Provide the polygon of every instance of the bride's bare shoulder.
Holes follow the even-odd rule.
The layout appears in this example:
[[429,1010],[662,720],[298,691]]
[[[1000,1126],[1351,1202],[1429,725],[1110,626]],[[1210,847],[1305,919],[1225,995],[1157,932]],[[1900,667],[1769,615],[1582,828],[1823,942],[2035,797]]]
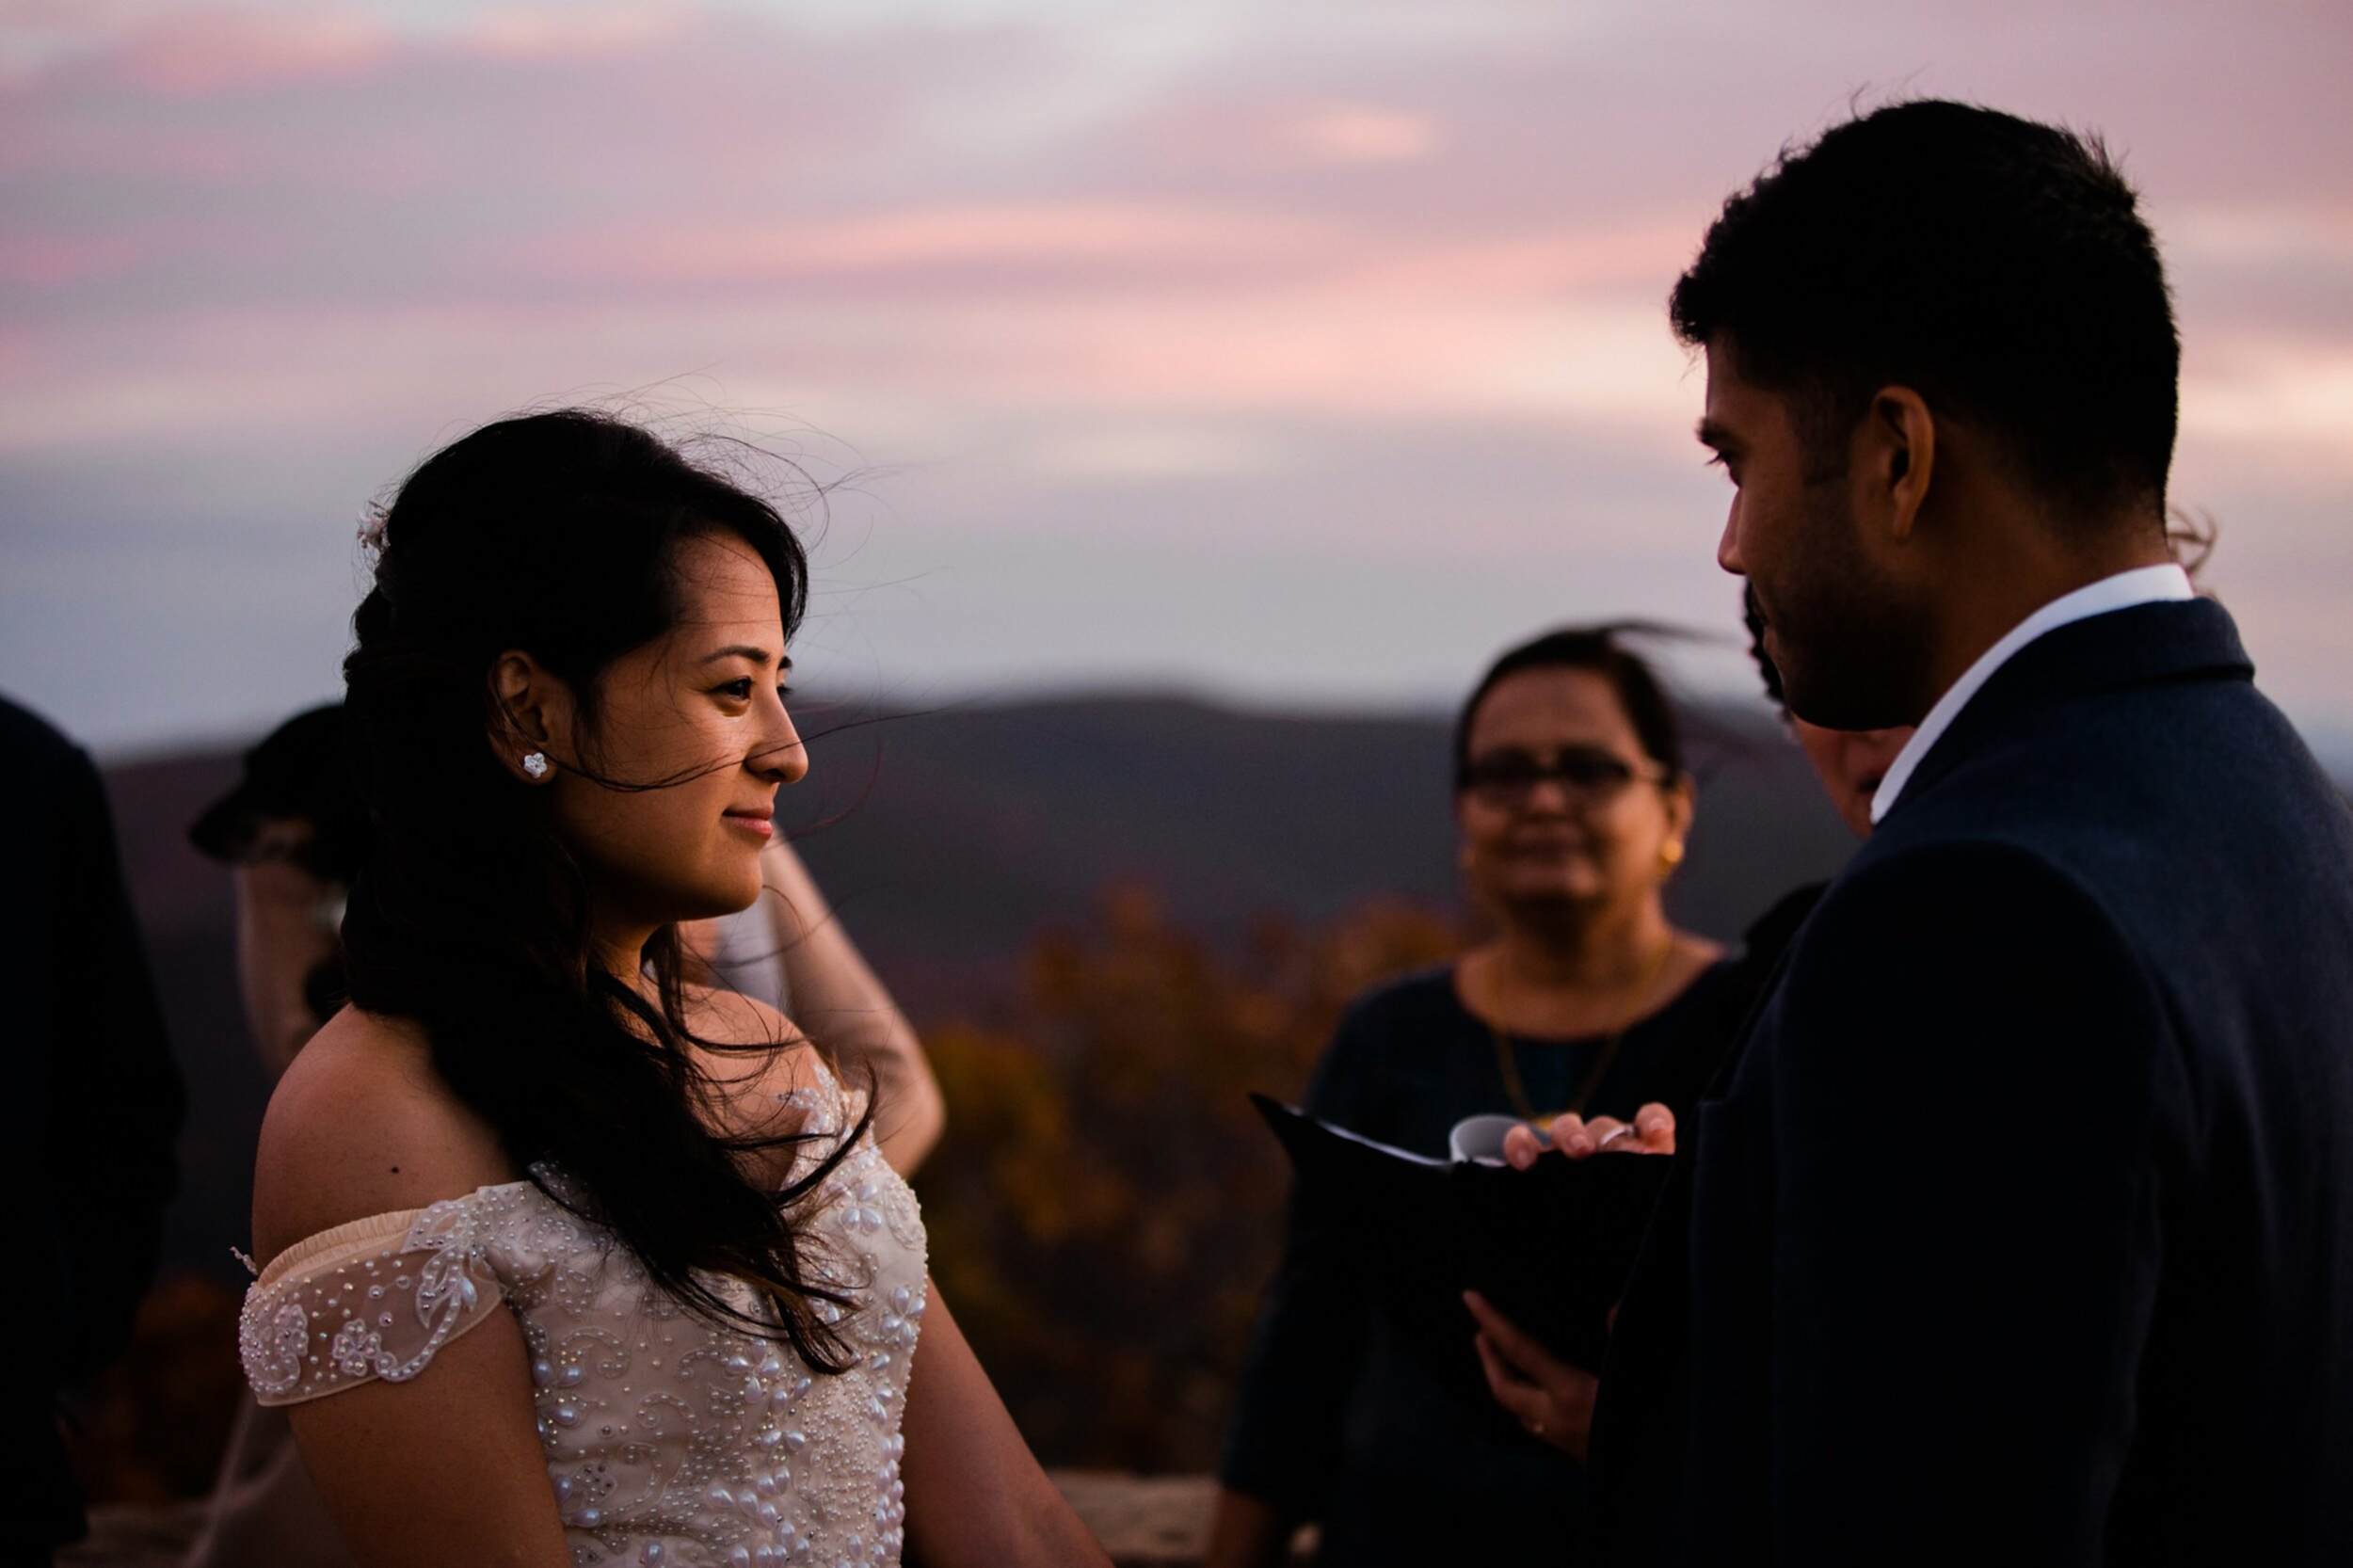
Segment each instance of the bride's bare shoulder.
[[349,1220],[418,1208],[518,1176],[494,1130],[457,1096],[433,1066],[429,1042],[418,1023],[344,1007],[302,1048],[276,1088],[264,1117],[255,1163],[254,1256],[265,1259],[296,1241]]
[[681,987],[681,1002],[685,1024],[698,1037],[720,1044],[734,1046],[792,1046],[806,1043],[804,1034],[786,1015],[765,1001],[721,987],[688,983]]
[[682,998],[683,1020],[698,1043],[690,1048],[719,1096],[718,1113],[730,1129],[774,1131],[776,1117],[799,1113],[780,1112],[779,1107],[793,1104],[798,1091],[822,1089],[825,1078],[811,1041],[791,1018],[766,1002],[720,988],[689,986]]

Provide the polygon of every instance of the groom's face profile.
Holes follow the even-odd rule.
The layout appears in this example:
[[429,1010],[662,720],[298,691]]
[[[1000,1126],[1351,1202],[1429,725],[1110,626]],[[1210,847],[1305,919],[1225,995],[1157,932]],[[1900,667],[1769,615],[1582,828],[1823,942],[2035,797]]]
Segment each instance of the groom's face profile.
[[1713,451],[1735,488],[1717,554],[1722,569],[1749,579],[1763,615],[1765,651],[1781,672],[1789,711],[1802,720],[1834,730],[1878,729],[1917,721],[1907,706],[1918,632],[1897,570],[1877,550],[1851,472],[1849,443],[1805,440],[1792,396],[1744,378],[1729,343],[1715,339],[1706,346],[1707,391],[1698,438]]

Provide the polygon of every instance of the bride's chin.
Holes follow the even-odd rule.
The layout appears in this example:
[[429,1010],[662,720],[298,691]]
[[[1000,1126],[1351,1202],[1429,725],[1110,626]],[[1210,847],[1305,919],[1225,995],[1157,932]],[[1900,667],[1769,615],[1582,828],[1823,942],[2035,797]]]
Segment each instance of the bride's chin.
[[742,875],[716,877],[696,887],[679,888],[669,918],[670,923],[680,924],[696,920],[722,919],[743,912],[759,902],[763,888],[756,858]]

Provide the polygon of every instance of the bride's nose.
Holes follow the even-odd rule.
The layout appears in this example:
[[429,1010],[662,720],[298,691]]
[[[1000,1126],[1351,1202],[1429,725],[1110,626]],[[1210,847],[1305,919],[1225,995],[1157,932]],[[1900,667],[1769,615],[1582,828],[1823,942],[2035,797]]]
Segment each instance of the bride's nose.
[[778,699],[773,721],[760,746],[747,760],[746,767],[783,785],[794,784],[807,776],[809,767],[807,750],[789,713]]

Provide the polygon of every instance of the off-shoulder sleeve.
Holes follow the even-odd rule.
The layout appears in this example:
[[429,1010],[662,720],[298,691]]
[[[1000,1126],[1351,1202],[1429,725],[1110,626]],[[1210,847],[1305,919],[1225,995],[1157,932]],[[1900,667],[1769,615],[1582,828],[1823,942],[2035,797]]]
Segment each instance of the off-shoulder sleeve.
[[246,1375],[262,1405],[286,1405],[329,1395],[375,1379],[399,1383],[417,1376],[441,1348],[483,1320],[502,1301],[502,1289],[486,1256],[477,1204],[460,1198],[412,1210],[355,1220],[297,1243],[272,1260],[248,1291],[240,1320],[240,1350]]

